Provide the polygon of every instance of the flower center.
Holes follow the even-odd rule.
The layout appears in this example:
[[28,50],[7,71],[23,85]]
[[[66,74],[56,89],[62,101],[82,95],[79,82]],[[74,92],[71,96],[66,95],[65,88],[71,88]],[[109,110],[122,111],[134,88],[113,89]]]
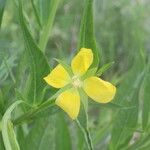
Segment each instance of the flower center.
[[80,80],[78,76],[73,76],[72,79],[72,83],[75,88],[78,88],[82,86],[82,82]]

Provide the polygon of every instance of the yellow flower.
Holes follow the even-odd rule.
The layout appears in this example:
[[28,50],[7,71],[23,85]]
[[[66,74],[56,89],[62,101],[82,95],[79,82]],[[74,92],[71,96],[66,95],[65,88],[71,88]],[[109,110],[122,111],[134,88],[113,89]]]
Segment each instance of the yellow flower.
[[95,76],[90,76],[83,80],[82,78],[85,73],[87,72],[93,61],[93,54],[91,49],[81,48],[81,49],[78,54],[74,57],[71,63],[71,65],[72,71],[74,75],[71,77],[61,64],[59,64],[51,71],[49,75],[47,75],[44,79],[48,84],[56,88],[61,88],[69,84],[73,87],[61,93],[56,99],[55,103],[65,111],[72,119],[76,119],[79,113],[80,107],[80,96],[78,91],[80,87],[84,90],[87,95],[95,101],[101,103],[106,103],[110,102],[113,98],[116,92],[116,87],[112,85],[112,84],[101,79]]

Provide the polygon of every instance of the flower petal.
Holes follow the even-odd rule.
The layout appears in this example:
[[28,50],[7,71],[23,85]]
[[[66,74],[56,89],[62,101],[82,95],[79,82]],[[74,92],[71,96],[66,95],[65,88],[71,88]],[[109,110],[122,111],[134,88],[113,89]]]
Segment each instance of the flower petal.
[[88,78],[84,80],[83,87],[83,88],[89,97],[91,97],[94,101],[102,103],[107,103],[111,101],[114,97],[116,92],[116,87],[112,85],[112,84],[101,79],[97,77],[93,77],[95,76]]
[[78,54],[74,57],[71,63],[71,66],[74,74],[79,75],[83,75],[88,69],[89,68],[93,61],[93,54],[91,49],[81,48],[81,49]]
[[59,95],[56,100],[55,103],[65,111],[72,119],[76,119],[79,113],[80,105],[80,97],[78,91],[76,89],[72,88],[72,89],[67,90]]
[[70,82],[70,78],[68,73],[67,72],[63,67],[63,66],[59,64],[59,65],[56,66],[50,73],[50,74],[45,77],[44,78],[45,81],[50,85],[56,88],[60,88],[65,86],[66,85]]

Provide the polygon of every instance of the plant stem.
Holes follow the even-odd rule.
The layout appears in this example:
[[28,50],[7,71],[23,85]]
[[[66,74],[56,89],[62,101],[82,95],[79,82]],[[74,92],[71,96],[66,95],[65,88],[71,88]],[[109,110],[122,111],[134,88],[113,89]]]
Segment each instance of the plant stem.
[[89,128],[84,128],[79,121],[80,120],[76,120],[77,123],[79,127],[84,135],[85,140],[89,150],[94,150],[92,141],[90,133],[88,129]]
[[25,122],[30,120],[38,113],[49,107],[50,107],[54,106],[55,102],[54,98],[53,100],[48,100],[43,103],[40,105],[30,110],[24,114],[13,121],[14,126],[15,125],[18,125]]

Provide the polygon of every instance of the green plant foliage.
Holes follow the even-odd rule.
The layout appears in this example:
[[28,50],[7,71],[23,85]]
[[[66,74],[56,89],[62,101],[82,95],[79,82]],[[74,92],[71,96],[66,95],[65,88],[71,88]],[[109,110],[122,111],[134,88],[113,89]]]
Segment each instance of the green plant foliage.
[[1,28],[2,21],[3,13],[5,6],[6,0],[1,0],[0,3],[0,26]]
[[147,64],[145,73],[144,86],[144,94],[143,103],[143,107],[142,111],[143,109],[142,114],[142,125],[144,130],[146,129],[149,124],[150,114],[150,108],[149,110],[150,103],[149,98],[150,84],[149,85],[150,81],[150,63],[148,64]]
[[23,101],[17,101],[11,105],[7,110],[4,115],[2,119],[2,134],[4,143],[6,150],[20,150],[20,148],[17,141],[16,136],[14,131],[12,122],[11,121],[11,114],[15,107]]
[[[72,149],[71,142],[71,138],[68,128],[68,126],[63,114],[61,113],[57,113],[55,117],[56,117],[55,120],[56,118],[55,124],[58,125],[58,128],[56,128],[55,133],[55,149],[60,150],[65,149],[67,150]],[[63,139],[65,140],[62,140]]]
[[44,0],[44,3],[42,0],[38,0],[38,5],[40,8],[39,10],[41,19],[43,24],[43,30],[41,32],[41,36],[40,38],[39,45],[42,51],[45,51],[46,45],[48,41],[49,35],[52,29],[52,27],[54,20],[57,8],[59,4],[59,1],[61,0],[53,0],[47,1],[49,0]]
[[108,63],[103,66],[97,71],[97,75],[100,76],[102,75],[102,73],[109,69],[114,63],[115,62],[111,62],[109,63]]
[[[52,130],[54,127],[53,117],[45,117],[47,118],[37,120],[32,128],[32,129],[26,137],[25,142],[25,147],[22,149],[27,150],[25,149],[31,150],[35,150],[39,149],[40,150],[44,149],[47,150],[51,147],[52,150],[54,147],[54,142],[55,142],[54,138],[50,138],[54,136],[54,134],[55,130]],[[50,123],[51,122],[53,123]]]
[[[0,150],[150,150],[150,49],[149,41],[150,37],[150,21],[149,17],[150,11],[150,0],[121,0],[117,1],[109,0],[31,0],[6,0],[0,0]],[[73,120],[61,109],[54,102],[60,94],[72,87],[71,83],[59,89],[56,89],[46,83],[43,78],[48,75],[57,64],[61,64],[69,74],[71,78],[73,75],[70,65],[71,60],[82,47],[89,48],[93,51],[94,56],[93,63],[85,74],[80,78],[83,80],[92,76],[97,76],[106,81],[113,83],[116,87],[116,94],[113,100],[108,103],[96,103],[86,94],[82,88],[79,88],[80,100],[80,110],[77,119]]]
[[[138,66],[138,69],[137,66],[138,60],[142,58],[141,57],[137,57],[135,61],[135,63],[130,73],[126,76],[126,81],[125,79],[123,84],[122,82],[122,89],[121,86],[117,96],[116,101],[117,102],[122,105],[127,106],[134,107],[130,109],[123,109],[119,111],[118,116],[117,116],[113,126],[110,148],[114,150],[115,149],[121,148],[129,143],[137,126],[138,117],[139,109],[139,93],[140,89],[144,76],[145,73],[143,69],[144,67],[141,62]],[[126,92],[126,96],[125,94],[124,92]]]
[[89,130],[88,123],[88,116],[87,112],[88,108],[88,98],[86,94],[85,94],[83,90],[80,90],[80,96],[82,104],[81,105],[79,116],[77,120],[76,119],[77,124],[82,132],[83,136],[80,137],[82,138],[84,137],[86,143],[87,144],[83,146],[86,146],[89,150],[93,150],[93,145],[91,137]]
[[19,16],[21,27],[22,29],[25,42],[26,49],[27,55],[28,60],[31,68],[31,73],[32,73],[30,81],[30,87],[28,87],[30,92],[29,95],[30,99],[34,104],[42,101],[43,91],[45,84],[43,78],[44,77],[48,74],[50,69],[47,61],[41,50],[38,47],[34,41],[29,31],[26,26],[25,22],[23,18],[22,7],[20,2],[19,9]]
[[2,135],[0,135],[0,148],[1,150],[5,150],[3,142]]
[[86,0],[85,3],[83,15],[81,23],[80,34],[78,49],[79,49],[83,47],[92,49],[92,50],[94,54],[94,58],[93,67],[97,67],[97,66],[99,62],[99,58],[98,51],[95,39],[94,32],[93,14],[93,0]]

